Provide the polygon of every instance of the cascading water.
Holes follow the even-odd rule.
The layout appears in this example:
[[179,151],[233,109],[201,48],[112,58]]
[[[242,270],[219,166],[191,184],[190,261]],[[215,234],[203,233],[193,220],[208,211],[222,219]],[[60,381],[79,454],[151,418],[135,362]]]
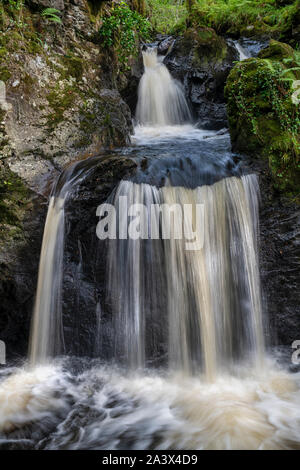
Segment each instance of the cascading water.
[[136,113],[137,122],[141,125],[148,125],[163,126],[181,124],[191,121],[191,115],[181,85],[172,78],[167,68],[162,62],[158,60],[157,51],[155,48],[143,51],[143,58],[145,70],[140,82],[138,93],[138,103]]
[[249,59],[251,56],[247,50],[243,48],[239,42],[240,41],[234,41],[234,44],[239,54],[239,60],[242,61]]
[[32,363],[44,362],[50,357],[60,354],[63,348],[62,301],[63,250],[64,242],[64,211],[65,197],[57,197],[51,196],[45,226],[40,259],[37,290],[32,323],[29,355]]
[[63,271],[64,246],[65,230],[65,206],[70,194],[83,178],[88,177],[90,166],[80,162],[65,171],[56,183],[52,192],[50,198],[44,231],[40,258],[37,289],[31,327],[29,350],[29,357],[31,365],[36,365],[41,363],[45,363],[49,358],[65,353],[62,311]]
[[[159,188],[145,184],[137,184],[123,180],[117,189],[112,202],[117,209],[117,219],[119,223],[119,235],[116,240],[110,240],[108,248],[108,290],[112,300],[115,323],[117,357],[125,355],[125,362],[133,368],[146,366],[147,355],[159,350],[159,343],[169,336],[168,357],[172,369],[189,373],[198,371],[202,360],[208,379],[215,377],[218,367],[226,367],[230,361],[252,354],[262,363],[263,353],[263,338],[259,275],[257,257],[257,180],[255,175],[227,178],[211,186],[204,186],[194,189],[166,186]],[[127,237],[128,222],[126,211],[120,202],[125,198],[129,206],[133,204],[147,207],[149,215],[152,207],[156,212],[162,207],[177,209],[182,217],[181,208],[185,205],[192,210],[180,223],[190,225],[190,233],[197,231],[195,235],[197,240],[203,239],[203,248],[187,249],[187,240],[182,237],[182,227],[171,225],[170,239],[150,240],[153,229],[150,216],[146,232],[142,235],[144,239],[133,240]],[[192,228],[197,204],[203,206],[204,214],[201,225]],[[156,233],[162,233],[161,219]],[[159,334],[152,326],[159,322]],[[152,337],[152,345],[147,344],[148,337]],[[152,224],[160,220],[155,217]]]
[[[156,50],[144,51],[145,73],[140,84],[134,144],[125,154],[137,162],[136,174],[118,184],[107,200],[116,208],[118,238],[97,241],[101,256],[87,256],[83,240],[76,240],[80,261],[76,267],[76,279],[81,280],[81,270],[96,271],[98,262],[106,273],[104,288],[96,299],[89,331],[83,321],[87,313],[76,300],[72,303],[67,329],[62,305],[64,298],[64,252],[69,235],[67,207],[73,211],[70,195],[97,172],[97,159],[93,158],[73,165],[62,174],[51,197],[45,226],[31,339],[31,367],[0,371],[0,448],[29,449],[294,449],[300,449],[300,374],[290,374],[265,355],[263,321],[258,262],[258,181],[255,175],[243,175],[231,154],[229,137],[200,130],[185,122],[189,117],[188,106],[180,88],[157,57]],[[44,362],[62,351],[67,340],[66,329],[71,339],[87,334],[97,351],[107,350],[98,360],[71,357]],[[96,196],[90,201],[86,192],[83,199],[90,202],[95,223],[94,234],[96,239]],[[84,296],[83,286],[79,284],[78,296]],[[91,276],[96,292],[98,279]],[[128,213],[134,203],[135,211]]]

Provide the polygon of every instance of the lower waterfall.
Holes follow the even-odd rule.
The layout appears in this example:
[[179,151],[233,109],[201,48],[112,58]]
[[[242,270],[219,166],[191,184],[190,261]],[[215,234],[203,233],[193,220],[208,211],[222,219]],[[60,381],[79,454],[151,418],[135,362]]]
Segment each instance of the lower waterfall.
[[[159,343],[168,338],[168,355],[171,368],[189,373],[198,371],[202,361],[208,379],[215,377],[218,367],[225,367],[232,361],[253,354],[261,363],[264,351],[260,286],[257,253],[258,187],[256,175],[226,178],[211,186],[204,186],[194,189],[166,186],[158,188],[145,184],[140,185],[127,181],[122,181],[117,188],[112,201],[117,210],[117,215],[119,234],[116,240],[108,241],[108,291],[112,302],[116,336],[115,347],[117,357],[125,356],[125,364],[133,368],[146,366],[146,357],[160,350]],[[119,201],[126,198],[128,205],[136,204],[150,209],[159,210],[159,206],[179,210],[182,217],[181,208],[190,208],[190,214],[184,213],[186,219],[174,222],[191,225],[190,233],[197,231],[194,235],[199,242],[203,239],[203,246],[188,247],[190,242],[183,238],[178,226],[170,224],[170,238],[150,240],[152,229],[150,216],[146,232],[137,241],[127,237],[127,215]],[[201,205],[204,213],[200,225],[193,228],[196,205]],[[156,218],[152,222],[158,221],[157,234],[162,232],[162,221]],[[121,233],[129,239],[120,238]]]

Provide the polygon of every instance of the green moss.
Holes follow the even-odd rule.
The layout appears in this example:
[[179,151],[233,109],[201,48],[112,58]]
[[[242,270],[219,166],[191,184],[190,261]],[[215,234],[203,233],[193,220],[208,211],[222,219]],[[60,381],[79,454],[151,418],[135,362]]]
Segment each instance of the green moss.
[[196,27],[202,26],[206,26],[214,28],[218,34],[228,34],[235,37],[244,36],[263,36],[274,37],[288,41],[295,47],[297,40],[292,34],[300,23],[300,0],[294,0],[282,3],[272,0],[266,0],[262,2],[255,0],[242,1],[238,0],[201,0],[194,2],[194,6],[188,18],[188,23]]
[[259,58],[247,60],[236,65],[229,75],[225,90],[230,129],[233,146],[235,150],[255,155],[261,155],[268,159],[275,186],[284,192],[290,194],[298,194],[300,186],[300,108],[291,100],[295,89],[291,86],[299,77],[299,60],[297,55],[291,47],[272,40],[270,47],[261,52]]
[[49,131],[53,131],[58,124],[64,120],[64,114],[66,110],[72,106],[75,100],[77,95],[72,87],[68,85],[62,91],[57,87],[48,93],[46,97],[50,107],[54,111],[46,116],[47,120],[47,126]]
[[8,81],[11,76],[11,72],[9,71],[7,67],[3,66],[4,67],[0,67],[0,80],[5,82]]
[[84,66],[83,59],[80,58],[72,55],[65,55],[61,60],[62,64],[65,68],[62,70],[60,70],[61,76],[63,79],[67,79],[71,76],[75,78],[76,78],[77,81],[81,80],[84,70]]
[[21,179],[7,168],[3,163],[0,166],[0,233],[1,231],[1,225],[6,224],[19,229],[22,227],[22,222],[24,214],[24,210],[29,200],[29,190],[24,185]]
[[34,77],[26,73],[25,73],[22,79],[23,89],[24,87],[24,92],[29,95],[30,94],[32,93],[37,82],[37,79]]

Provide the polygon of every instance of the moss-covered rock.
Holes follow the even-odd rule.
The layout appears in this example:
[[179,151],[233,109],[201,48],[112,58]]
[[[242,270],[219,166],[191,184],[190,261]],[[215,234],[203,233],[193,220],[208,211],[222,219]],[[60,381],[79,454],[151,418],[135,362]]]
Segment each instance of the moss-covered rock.
[[300,0],[267,0],[263,2],[253,1],[248,1],[239,3],[234,0],[223,0],[215,1],[204,0],[196,2],[187,21],[195,27],[209,26],[215,29],[218,34],[234,37],[271,38],[287,42],[294,47],[299,44],[300,36]]
[[199,28],[190,28],[183,34],[181,47],[186,56],[190,53],[191,45],[194,51],[192,65],[195,67],[203,66],[205,64],[212,68],[214,64],[224,59],[227,54],[227,45],[225,39],[217,35],[215,31],[211,28],[197,27]]
[[[113,79],[115,64],[112,57],[102,52],[98,44],[93,43],[93,33],[99,30],[99,25],[91,22],[89,6],[85,0],[76,0],[76,6],[69,0],[61,0],[61,19],[63,24],[52,23],[40,15],[41,11],[49,1],[43,3],[32,1],[26,2],[22,10],[23,23],[17,24],[12,21],[11,12],[7,2],[0,20],[4,32],[0,35],[0,78],[5,84],[7,98],[11,109],[5,119],[5,126],[10,142],[11,151],[6,153],[10,158],[8,163],[11,169],[25,179],[32,189],[40,191],[37,180],[51,174],[71,161],[97,154],[104,147],[126,145],[132,130],[130,111],[117,92],[117,80]],[[95,6],[94,14],[101,15],[101,8],[111,8],[111,2],[91,2]],[[87,110],[87,115],[96,117],[93,123],[83,117],[83,109]],[[113,87],[112,95],[106,92]]]
[[29,189],[25,186],[23,181],[15,174],[11,172],[5,163],[0,161],[0,245],[5,240],[12,237],[22,237],[22,222],[24,215],[29,203]]
[[220,129],[225,126],[227,122],[224,95],[224,86],[229,72],[233,66],[234,61],[239,59],[236,49],[229,44],[212,29],[207,27],[189,28],[183,35],[176,39],[175,43],[171,51],[166,57],[164,62],[168,67],[174,77],[178,79],[184,84],[186,93],[191,103],[196,116],[199,120],[202,127],[213,129]]
[[275,186],[286,193],[296,196],[300,189],[300,110],[299,105],[295,99],[295,86],[300,78],[299,59],[296,52],[288,45],[272,40],[269,47],[261,51],[258,58],[254,58],[238,63],[231,72],[228,78],[225,91],[232,144],[234,150],[257,156],[261,155],[268,159]]

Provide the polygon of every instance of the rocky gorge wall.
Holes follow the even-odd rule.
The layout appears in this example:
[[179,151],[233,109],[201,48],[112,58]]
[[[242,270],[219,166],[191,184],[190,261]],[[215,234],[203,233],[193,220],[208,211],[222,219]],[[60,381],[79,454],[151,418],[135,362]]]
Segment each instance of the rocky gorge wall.
[[[39,257],[48,197],[52,184],[66,164],[101,153],[105,149],[126,145],[129,141],[132,130],[131,112],[127,104],[123,101],[117,88],[117,73],[115,59],[101,49],[97,36],[99,24],[95,15],[102,8],[110,8],[110,2],[87,2],[83,0],[29,0],[22,11],[22,25],[12,27],[12,18],[5,6],[1,13],[0,62],[0,293],[1,297],[0,314],[1,339],[6,342],[8,357],[25,355],[27,347],[29,326],[36,286]],[[41,17],[41,8],[56,7],[61,13],[62,24],[52,23]]]

